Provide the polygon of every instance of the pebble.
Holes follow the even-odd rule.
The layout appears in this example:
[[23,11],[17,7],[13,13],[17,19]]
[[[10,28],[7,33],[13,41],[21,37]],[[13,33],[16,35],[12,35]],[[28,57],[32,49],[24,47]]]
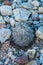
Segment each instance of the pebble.
[[11,26],[14,26],[15,24],[15,20],[12,18],[10,18],[10,22]]
[[[38,7],[40,4],[41,3],[36,0],[35,0],[31,2],[33,3],[32,4],[36,7]],[[36,6],[36,4],[37,4],[37,5]]]
[[15,16],[15,20],[18,21],[27,21],[29,16],[30,16],[31,13],[27,10],[23,8],[17,8],[13,10],[13,12]]
[[43,39],[43,26],[39,27],[40,28],[36,31],[36,35],[39,39]]
[[35,49],[29,49],[28,51],[27,49],[26,56],[27,54],[29,58],[32,59],[35,57],[36,51]]
[[[4,15],[12,15],[12,10],[11,6],[7,5],[4,5],[0,7],[1,14]],[[9,11],[9,9],[10,9],[10,10]]]
[[42,14],[43,14],[43,7],[39,7],[39,13]]
[[1,28],[0,31],[0,42],[2,43],[6,41],[10,36],[11,35],[11,31],[9,29]]

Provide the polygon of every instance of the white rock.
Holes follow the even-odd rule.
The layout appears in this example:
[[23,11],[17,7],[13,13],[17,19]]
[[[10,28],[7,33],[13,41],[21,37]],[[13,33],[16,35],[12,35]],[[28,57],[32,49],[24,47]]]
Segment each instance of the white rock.
[[39,7],[39,13],[42,13],[43,15],[43,7]]
[[36,35],[39,39],[43,39],[43,26],[39,27],[40,28],[36,31]]
[[9,29],[1,28],[0,31],[0,42],[2,43],[6,41],[8,38],[9,40],[10,34],[11,36],[11,31]]
[[4,15],[11,15],[12,14],[12,10],[11,6],[6,5],[2,5],[0,8],[1,14]]
[[27,21],[29,16],[30,16],[31,13],[27,10],[23,8],[17,8],[13,10],[13,12],[15,16],[15,20],[18,21]]
[[15,24],[15,20],[12,18],[10,18],[10,22],[11,26],[14,26]]
[[35,0],[31,2],[33,3],[32,4],[36,7],[37,7],[41,4],[36,0]]

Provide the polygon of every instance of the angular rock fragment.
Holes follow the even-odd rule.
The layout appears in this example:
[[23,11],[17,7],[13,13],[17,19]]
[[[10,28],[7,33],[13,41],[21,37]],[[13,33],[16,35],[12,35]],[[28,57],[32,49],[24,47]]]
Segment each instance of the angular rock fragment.
[[10,34],[11,36],[11,31],[9,29],[1,28],[0,31],[0,42],[2,43],[6,41],[8,38],[9,40]]
[[31,13],[27,10],[23,8],[17,8],[13,10],[13,12],[15,16],[15,20],[18,21],[27,21],[29,16],[30,16]]

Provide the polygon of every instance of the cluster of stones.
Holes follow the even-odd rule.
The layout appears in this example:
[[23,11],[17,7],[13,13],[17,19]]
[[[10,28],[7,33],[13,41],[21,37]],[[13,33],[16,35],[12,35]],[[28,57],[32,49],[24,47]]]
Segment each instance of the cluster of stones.
[[[40,0],[0,0],[0,48],[1,46],[0,51],[0,65],[38,65],[42,64],[43,65],[43,0],[38,1]],[[30,44],[32,49],[28,49],[30,48]]]

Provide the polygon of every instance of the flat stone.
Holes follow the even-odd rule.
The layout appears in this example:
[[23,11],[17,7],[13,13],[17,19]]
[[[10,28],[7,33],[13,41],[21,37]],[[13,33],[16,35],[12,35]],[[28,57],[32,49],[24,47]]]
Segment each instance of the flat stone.
[[15,16],[15,20],[18,21],[27,21],[29,16],[30,16],[31,13],[27,10],[23,8],[17,8],[13,10],[13,12]]
[[39,13],[43,14],[43,7],[39,7]]
[[6,41],[8,38],[9,40],[10,34],[11,36],[11,31],[9,29],[1,28],[0,31],[0,42],[2,43]]
[[36,35],[39,39],[43,39],[43,26],[39,27],[40,28],[36,31]]
[[11,6],[6,5],[2,5],[0,8],[1,14],[4,15],[12,15],[12,10]]

